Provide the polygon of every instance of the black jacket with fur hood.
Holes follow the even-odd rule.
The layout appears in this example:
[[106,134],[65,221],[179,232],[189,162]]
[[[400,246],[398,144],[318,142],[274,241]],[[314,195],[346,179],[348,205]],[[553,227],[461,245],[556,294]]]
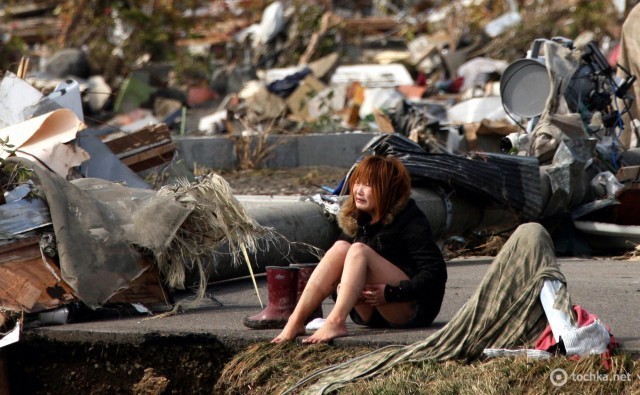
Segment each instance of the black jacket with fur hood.
[[366,244],[406,273],[410,280],[403,281],[397,286],[387,285],[385,289],[385,298],[387,302],[399,302],[416,301],[421,304],[425,304],[439,311],[444,295],[447,278],[446,266],[440,250],[433,239],[430,224],[426,216],[419,208],[413,199],[408,198],[395,205],[389,213],[377,224],[372,225],[368,224],[371,218],[368,214],[362,213],[359,219],[349,216],[341,210],[338,216],[338,224],[343,233],[341,239],[351,242],[361,242]]

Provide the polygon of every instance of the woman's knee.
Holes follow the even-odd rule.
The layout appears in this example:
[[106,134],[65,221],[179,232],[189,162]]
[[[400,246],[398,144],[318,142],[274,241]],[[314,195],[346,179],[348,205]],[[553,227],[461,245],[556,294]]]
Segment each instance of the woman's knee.
[[332,249],[344,250],[345,252],[353,245],[349,242],[344,240],[338,240],[333,244]]
[[348,250],[345,261],[345,264],[349,264],[350,262],[354,262],[369,261],[373,254],[377,254],[372,248],[367,245],[363,243],[356,242],[351,245]]
[[351,245],[351,243],[341,240],[337,240],[326,252],[324,257],[330,256],[340,259],[344,259]]
[[354,254],[369,254],[374,251],[373,249],[366,244],[361,242],[357,242],[350,245],[348,253],[351,255]]

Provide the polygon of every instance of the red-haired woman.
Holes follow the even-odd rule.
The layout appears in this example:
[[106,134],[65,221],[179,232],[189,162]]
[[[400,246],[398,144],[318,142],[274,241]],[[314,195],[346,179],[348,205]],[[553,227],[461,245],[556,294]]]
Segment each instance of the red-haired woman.
[[393,157],[368,156],[357,165],[349,179],[349,198],[343,205],[338,216],[338,223],[344,234],[325,254],[311,276],[294,311],[280,334],[271,341],[275,343],[292,340],[305,333],[305,321],[327,297],[337,290],[336,303],[322,326],[302,343],[317,343],[328,342],[335,338],[348,335],[346,319],[349,314],[355,323],[376,327],[406,327],[427,326],[433,321],[439,312],[444,295],[447,272],[441,252],[433,240],[429,221],[410,196],[411,190],[411,181],[409,173],[401,161]]

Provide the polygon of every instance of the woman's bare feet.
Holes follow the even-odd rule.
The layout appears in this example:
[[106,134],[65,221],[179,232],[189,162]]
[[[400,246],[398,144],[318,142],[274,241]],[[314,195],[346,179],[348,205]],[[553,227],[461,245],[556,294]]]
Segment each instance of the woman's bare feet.
[[283,329],[280,334],[273,339],[270,343],[280,343],[293,340],[297,337],[305,334],[305,329],[304,325],[299,326],[287,324]]
[[307,344],[327,343],[335,338],[347,336],[348,332],[345,321],[339,322],[332,321],[330,322],[328,318],[321,327],[312,335],[302,341],[302,343]]

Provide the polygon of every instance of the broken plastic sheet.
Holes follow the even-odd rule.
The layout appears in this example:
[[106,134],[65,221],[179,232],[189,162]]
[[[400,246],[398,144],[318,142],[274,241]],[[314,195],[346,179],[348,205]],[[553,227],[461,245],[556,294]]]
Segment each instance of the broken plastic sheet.
[[[573,75],[580,65],[578,54],[556,42],[545,41],[543,46],[545,57],[545,64],[551,81],[550,94],[546,102],[545,107],[537,123],[532,132],[530,154],[538,157],[544,162],[548,156],[552,156],[561,140],[565,137],[572,137],[564,134],[565,127],[569,127],[572,121],[570,116],[564,120],[556,115],[566,114],[568,110],[564,96]],[[575,126],[568,129],[574,134]]]
[[[8,140],[9,144],[13,145],[17,156],[36,159],[58,174],[66,178],[70,168],[77,166],[89,158],[88,153],[77,146],[65,144],[75,139],[77,132],[84,126],[73,112],[67,109],[59,109],[23,122],[0,129],[0,137]],[[0,157],[4,159],[10,156],[9,152],[1,149]]]
[[25,121],[31,117],[33,108],[42,98],[43,94],[27,82],[10,72],[6,72],[0,84],[0,127],[5,127],[20,123]]
[[157,198],[153,191],[132,189],[102,180],[80,179],[74,184],[34,163],[23,158],[10,158],[9,160],[25,165],[35,172],[34,182],[48,205],[57,242],[62,278],[73,289],[76,296],[91,308],[97,308],[119,290],[126,287],[147,268],[140,264],[141,252],[135,245],[151,248],[167,244],[175,230],[189,213],[189,209],[166,198]]
[[[141,246],[153,251],[157,251],[167,248],[176,232],[191,211],[168,196],[161,196],[152,190],[133,188],[95,178],[84,178],[71,181],[91,198],[107,206],[111,217],[116,218],[128,243]],[[163,226],[155,226],[156,221]]]
[[593,190],[597,191],[599,196],[605,196],[610,199],[615,199],[620,191],[624,188],[623,184],[619,182],[615,175],[609,171],[605,171],[597,174],[591,181],[591,186]]
[[364,100],[359,111],[359,117],[363,119],[372,114],[373,114],[375,109],[386,110],[397,107],[403,100],[403,96],[394,88],[370,88],[364,90]]
[[549,198],[544,209],[544,215],[546,216],[562,212],[577,206],[583,202],[590,187],[591,178],[587,169],[593,161],[593,154],[595,141],[582,139],[578,140],[565,140],[561,142],[556,151],[551,165],[545,167],[543,171],[548,177],[550,188]]
[[17,320],[16,324],[12,330],[11,330],[1,338],[0,339],[0,348],[7,346],[14,343],[18,342],[20,337],[21,327],[22,326],[21,321]]
[[259,46],[264,45],[271,41],[283,28],[285,23],[284,12],[284,8],[281,2],[275,1],[265,8],[263,12],[261,21],[254,33],[256,34],[253,38],[253,47],[256,48]]
[[493,120],[493,121],[509,119],[502,105],[500,97],[496,96],[489,96],[487,97],[479,97],[470,99],[459,103],[451,107],[447,112],[448,120],[453,123],[465,123],[480,122],[484,120]]
[[476,57],[460,65],[457,70],[457,75],[464,78],[463,84],[459,91],[464,92],[475,87],[483,87],[487,81],[487,76],[493,73],[503,74],[508,65],[507,61],[482,57]]

